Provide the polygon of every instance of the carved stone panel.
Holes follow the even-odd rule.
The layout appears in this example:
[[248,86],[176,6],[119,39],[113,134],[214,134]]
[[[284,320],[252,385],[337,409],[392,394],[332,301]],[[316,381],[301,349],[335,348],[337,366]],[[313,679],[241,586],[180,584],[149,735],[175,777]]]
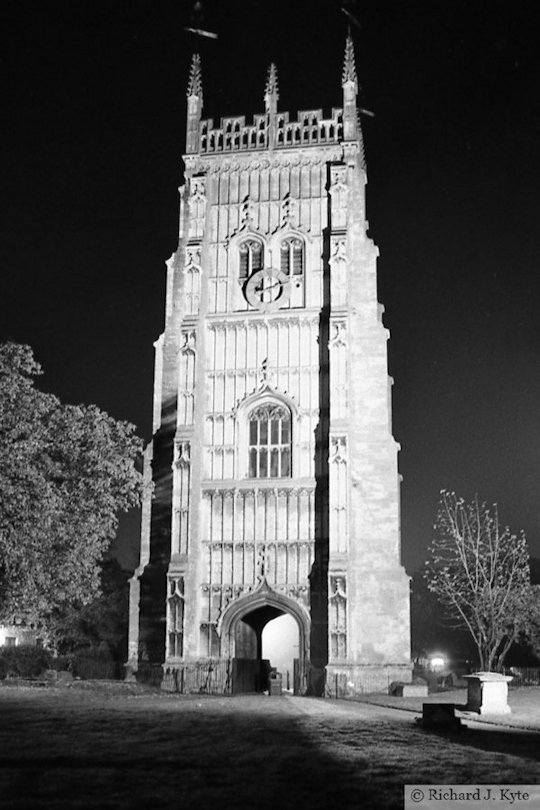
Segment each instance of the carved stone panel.
[[329,652],[330,658],[330,662],[334,662],[346,660],[347,656],[347,596],[346,579],[345,574],[330,576],[329,585],[329,624],[330,646]]
[[187,555],[189,548],[189,531],[190,517],[189,513],[190,503],[191,465],[191,447],[190,442],[182,441],[175,444],[175,457],[173,473],[173,489],[174,505],[172,525],[173,538],[176,538],[176,546],[179,553]]
[[335,166],[331,168],[330,186],[329,191],[331,199],[331,223],[332,231],[346,229],[348,218],[348,189],[346,183],[346,166]]
[[346,308],[348,303],[347,298],[347,269],[348,265],[347,258],[346,242],[345,237],[337,237],[333,236],[331,239],[329,264],[331,268],[330,281],[330,291],[331,307],[333,310]]
[[182,343],[179,358],[179,380],[177,426],[185,426],[193,424],[194,412],[195,381],[196,347],[196,333],[193,329],[182,333]]
[[188,198],[189,212],[189,239],[201,239],[203,235],[207,201],[205,194],[206,177],[202,176],[192,178],[188,188],[190,193]]
[[349,533],[348,520],[348,471],[347,440],[345,435],[331,435],[330,440],[330,457],[329,461],[330,475],[329,487],[330,491],[330,553],[345,553],[348,549],[348,537]]
[[330,323],[330,338],[329,342],[330,362],[331,417],[332,419],[345,420],[348,416],[348,393],[349,389],[348,368],[348,348],[347,323],[345,319],[332,319]]
[[184,578],[180,576],[169,576],[168,581],[167,618],[167,658],[182,658],[184,650],[184,619],[185,607]]
[[196,315],[199,313],[201,288],[201,249],[199,244],[192,246],[188,246],[186,250],[186,262],[184,270],[184,293],[185,315]]

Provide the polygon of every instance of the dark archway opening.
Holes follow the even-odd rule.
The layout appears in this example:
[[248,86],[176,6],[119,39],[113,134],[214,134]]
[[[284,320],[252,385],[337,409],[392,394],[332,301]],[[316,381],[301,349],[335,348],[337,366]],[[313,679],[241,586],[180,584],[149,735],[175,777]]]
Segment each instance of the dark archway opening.
[[283,690],[289,693],[294,691],[298,694],[300,690],[299,678],[300,674],[300,629],[297,621],[291,614],[287,612],[271,620],[263,629],[262,638],[262,658],[270,660],[272,667],[277,669],[277,673],[281,673]]
[[278,617],[286,615],[286,611],[271,605],[265,605],[243,615],[236,623],[235,630],[235,654],[233,672],[233,689],[234,693],[245,692],[263,692],[269,689],[269,676],[271,669],[275,666],[269,658],[263,658],[264,653],[262,636],[264,628],[271,622]]

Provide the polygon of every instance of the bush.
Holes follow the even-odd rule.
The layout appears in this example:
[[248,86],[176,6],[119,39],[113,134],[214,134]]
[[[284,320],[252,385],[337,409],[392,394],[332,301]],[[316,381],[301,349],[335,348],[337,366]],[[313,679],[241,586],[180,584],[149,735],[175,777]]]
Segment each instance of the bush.
[[52,658],[52,654],[46,649],[32,645],[20,645],[18,646],[0,648],[0,678],[10,677],[31,678],[36,678],[43,674],[47,669],[51,668]]
[[104,644],[97,647],[90,647],[77,650],[69,656],[71,660],[70,669],[75,677],[83,679],[105,679],[109,680],[118,677],[118,665],[116,664],[112,655],[108,650]]
[[73,663],[71,655],[56,655],[51,661],[51,669],[57,671],[67,671],[71,672],[73,668]]

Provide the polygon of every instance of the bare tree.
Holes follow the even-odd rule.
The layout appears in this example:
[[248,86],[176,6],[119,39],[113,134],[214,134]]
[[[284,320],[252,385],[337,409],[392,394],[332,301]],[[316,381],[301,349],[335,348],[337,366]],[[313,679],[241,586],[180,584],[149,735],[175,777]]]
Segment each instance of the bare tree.
[[531,585],[527,602],[527,608],[526,619],[522,631],[522,638],[519,640],[525,643],[536,658],[540,660],[540,585]]
[[443,490],[435,528],[436,536],[429,550],[430,558],[427,563],[426,576],[430,590],[437,595],[450,617],[456,619],[456,625],[467,627],[477,647],[482,671],[501,670],[506,655],[512,644],[522,632],[526,632],[531,601],[529,554],[524,534],[512,535],[508,527],[500,529],[496,504],[491,510],[476,497],[471,503]]

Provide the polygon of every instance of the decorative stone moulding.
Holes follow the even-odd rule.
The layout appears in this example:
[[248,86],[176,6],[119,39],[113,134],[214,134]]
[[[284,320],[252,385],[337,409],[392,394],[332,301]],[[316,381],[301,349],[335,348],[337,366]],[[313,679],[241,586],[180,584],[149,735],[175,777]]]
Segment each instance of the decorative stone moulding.
[[508,683],[512,680],[512,676],[507,676],[493,672],[478,672],[464,677],[468,685],[468,697],[466,710],[483,715],[492,714],[507,714],[512,712],[508,704]]

